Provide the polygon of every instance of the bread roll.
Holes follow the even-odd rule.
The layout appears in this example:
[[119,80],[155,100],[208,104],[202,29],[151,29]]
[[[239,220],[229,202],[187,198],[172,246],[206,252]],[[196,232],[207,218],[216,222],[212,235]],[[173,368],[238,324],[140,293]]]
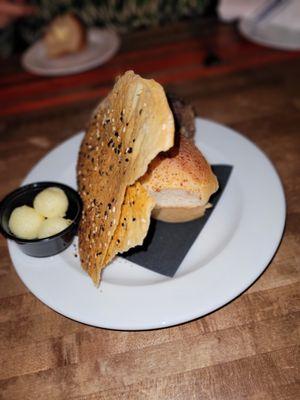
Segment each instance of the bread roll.
[[47,54],[49,58],[55,58],[59,57],[63,55],[77,52],[81,50],[85,47],[86,43],[86,29],[84,25],[78,17],[71,13],[63,15],[57,17],[51,22],[49,26],[46,34],[44,38],[44,42],[46,49]]
[[204,213],[206,208],[210,206],[208,202],[210,197],[218,188],[218,182],[216,177],[213,173],[210,166],[198,148],[188,139],[181,135],[178,139],[179,143],[166,153],[159,154],[151,163],[146,173],[140,181],[157,203],[153,211],[152,216],[157,219],[167,222],[183,222],[192,220],[201,217]]

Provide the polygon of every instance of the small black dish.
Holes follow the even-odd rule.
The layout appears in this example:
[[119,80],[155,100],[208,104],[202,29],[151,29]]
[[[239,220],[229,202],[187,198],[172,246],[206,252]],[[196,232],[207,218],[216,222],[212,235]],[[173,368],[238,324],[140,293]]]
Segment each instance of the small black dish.
[[[16,242],[20,248],[25,254],[35,257],[48,257],[59,253],[69,246],[77,232],[82,212],[82,202],[80,196],[75,190],[68,186],[57,182],[38,182],[23,186],[7,195],[0,203],[0,231],[5,237]],[[53,186],[61,188],[67,196],[69,201],[69,206],[65,217],[73,221],[73,222],[65,229],[57,234],[47,238],[30,240],[18,238],[10,232],[8,224],[11,213],[17,207],[24,205],[32,206],[33,204],[34,197],[42,190]]]

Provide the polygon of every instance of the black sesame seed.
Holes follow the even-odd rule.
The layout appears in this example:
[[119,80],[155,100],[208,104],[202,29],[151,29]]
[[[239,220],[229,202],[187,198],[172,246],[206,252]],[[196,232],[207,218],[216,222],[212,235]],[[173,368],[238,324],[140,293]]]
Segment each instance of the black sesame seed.
[[113,139],[110,139],[110,140],[107,145],[110,146],[113,144]]
[[133,150],[132,147],[130,147],[127,149],[127,153],[132,153]]
[[132,219],[133,222],[137,220],[136,219],[134,216]]
[[111,207],[111,203],[108,203],[108,208],[110,211]]
[[139,115],[141,115],[143,110],[144,109],[140,109],[139,111]]
[[129,160],[130,159],[126,158],[125,161],[128,162]]
[[116,136],[114,137],[119,137],[119,135],[117,131],[115,131],[114,135]]

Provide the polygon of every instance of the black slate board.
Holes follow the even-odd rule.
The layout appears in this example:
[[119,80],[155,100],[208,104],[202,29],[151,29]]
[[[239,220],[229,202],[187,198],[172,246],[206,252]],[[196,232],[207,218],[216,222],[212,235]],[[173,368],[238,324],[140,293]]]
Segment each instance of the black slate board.
[[211,216],[228,182],[233,167],[229,165],[213,165],[212,168],[219,181],[219,190],[211,197],[210,202],[214,207],[208,209],[203,217],[193,221],[182,223],[168,223],[157,221],[152,219],[147,236],[142,246],[135,247],[120,256],[148,269],[169,277],[173,277],[190,248]]

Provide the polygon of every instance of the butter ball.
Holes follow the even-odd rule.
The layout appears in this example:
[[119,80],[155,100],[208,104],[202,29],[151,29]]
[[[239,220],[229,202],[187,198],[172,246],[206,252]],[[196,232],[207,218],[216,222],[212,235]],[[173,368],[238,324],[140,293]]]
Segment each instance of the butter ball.
[[68,208],[68,199],[64,191],[57,187],[50,187],[38,193],[34,200],[33,205],[36,211],[45,217],[49,218],[58,217],[64,217]]
[[38,238],[40,239],[52,236],[60,232],[65,229],[70,225],[71,222],[72,221],[61,217],[55,217],[53,218],[49,218],[44,220],[40,227],[40,228],[38,232]]
[[33,208],[25,205],[15,208],[11,214],[9,220],[9,228],[12,233],[19,238],[24,239],[29,239],[29,240],[37,238],[39,229],[43,222],[44,218]]

